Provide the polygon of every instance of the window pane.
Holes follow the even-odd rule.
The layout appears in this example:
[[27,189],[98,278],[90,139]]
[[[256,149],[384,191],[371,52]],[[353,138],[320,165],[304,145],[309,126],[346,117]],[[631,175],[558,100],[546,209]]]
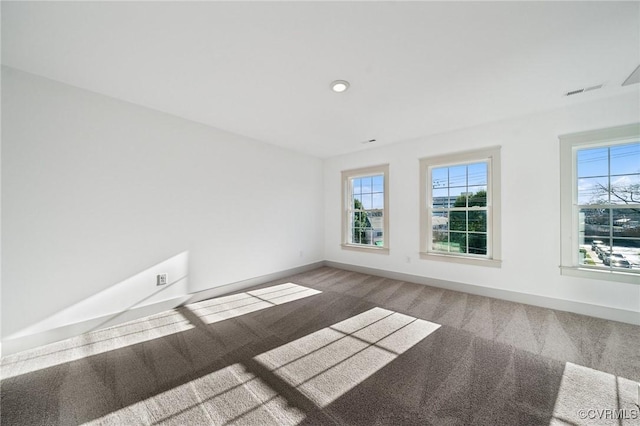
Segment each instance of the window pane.
[[349,243],[353,243],[354,230],[355,214],[356,213],[350,213],[347,219],[348,221],[347,227],[348,231],[347,232],[347,242]]
[[353,213],[350,215],[349,224],[349,232],[350,236],[349,238],[351,243],[358,243],[360,239],[356,237],[360,234],[357,234],[356,229],[358,227],[359,223],[358,219],[360,214],[361,213]]
[[636,269],[640,267],[639,263],[640,257],[638,254],[640,251],[640,239],[618,239],[614,238],[612,246],[606,245],[596,245],[596,249],[592,250],[587,246],[581,246],[580,251],[579,258],[582,264],[605,268],[610,268],[623,270]]
[[470,164],[468,167],[468,185],[487,185],[487,163],[483,162],[481,163]]
[[367,243],[373,245],[380,246],[384,245],[384,210],[373,210],[367,213],[369,226],[367,238]]
[[432,189],[432,207],[435,208],[450,207],[448,192],[448,188],[442,189]]
[[437,232],[439,233],[434,233],[432,243],[432,250],[437,252],[441,252],[448,253],[449,251],[449,247],[448,232]]
[[610,198],[612,204],[640,204],[640,174],[633,174],[635,175],[613,176],[611,177]]
[[434,238],[433,244],[432,246],[432,250],[436,252],[448,253],[449,249],[448,234],[444,234],[445,239],[441,241]]
[[352,214],[350,231],[351,237],[351,243],[358,244],[368,244],[367,239],[366,230],[368,227],[368,218],[366,212],[357,212]]
[[577,155],[577,161],[578,177],[587,177],[604,176],[608,175],[608,147],[597,148],[578,150]]
[[364,194],[373,192],[372,177],[363,177],[362,179],[361,177],[362,193]]
[[605,255],[610,253],[612,249],[609,243],[611,240],[607,238],[603,238],[602,240],[595,240],[594,245],[583,245],[579,246],[579,263],[582,264],[599,267],[606,267],[605,262],[604,264]]
[[457,188],[451,188],[449,193],[451,206],[454,207],[466,207],[467,198],[467,194],[466,187],[459,187]]
[[582,265],[599,266],[604,266],[602,260],[602,251],[610,251],[611,241],[609,234],[611,231],[609,216],[611,212],[609,209],[580,209],[578,216],[580,229],[578,253],[578,263]]
[[361,192],[361,184],[360,179],[352,179],[352,193],[355,194],[360,194]]
[[[640,214],[631,209],[581,209],[579,213],[580,232],[579,255],[579,263],[598,267],[609,268],[609,267],[627,269],[639,267],[640,247],[640,228],[633,218],[635,214]],[[610,219],[611,214],[613,215],[613,223]],[[612,257],[615,261],[611,262]]]
[[608,186],[608,177],[600,177],[598,178],[584,178],[578,179],[578,204],[582,205],[593,204],[608,204],[609,200],[609,195],[607,190]]
[[443,212],[441,213],[434,213],[432,216],[432,228],[433,232],[439,231],[440,232],[445,231],[443,232],[448,232],[449,226],[448,212]]
[[384,179],[383,175],[373,176],[373,191],[376,192],[383,192],[384,190]]
[[372,208],[375,209],[383,209],[384,207],[384,194],[382,193],[374,193],[372,199]]
[[449,252],[454,253],[467,253],[467,234],[458,232],[450,232],[449,237]]
[[582,265],[590,265],[595,266],[597,258],[595,251],[589,249],[589,245],[581,245],[579,248],[579,258],[578,256],[579,261],[578,263]]
[[620,256],[614,256],[619,260],[623,259],[627,261],[628,265],[624,262],[609,262],[611,267],[626,269],[640,269],[640,238],[625,239],[615,238],[613,240],[613,252]]
[[372,208],[372,197],[371,193],[367,193],[365,194],[363,193],[361,202],[362,202],[363,209],[364,209],[368,210]]
[[359,244],[370,245],[371,243],[371,230],[367,228],[354,228],[353,237],[353,243],[355,244]]
[[613,209],[612,213],[613,225],[613,237],[640,238],[640,208],[626,208],[624,209]]
[[608,240],[610,233],[610,209],[594,209],[582,208],[579,212],[580,233],[584,235],[580,243],[590,244],[595,240],[608,244]]
[[376,231],[374,231],[374,235],[373,244],[377,246],[382,247],[384,246],[384,231],[380,230]]
[[364,233],[361,228],[354,228],[353,233],[353,238],[352,242],[356,244],[360,244],[363,243],[364,237]]
[[451,211],[449,218],[449,226],[451,230],[456,231],[467,231],[467,212],[463,211]]
[[367,212],[367,226],[377,231],[382,231],[384,227],[384,210],[373,210]]
[[448,185],[448,168],[436,168],[432,170],[432,188],[446,188]]
[[468,227],[469,231],[478,232],[487,232],[487,216],[486,211],[468,211]]
[[611,147],[610,150],[610,171],[611,175],[640,173],[640,143],[633,143],[624,145]]
[[362,197],[359,195],[353,197],[353,209],[360,210],[363,208],[362,205],[362,200],[361,202]]
[[484,207],[487,205],[487,199],[486,186],[475,186],[473,187],[469,187],[468,191],[469,195],[468,206],[471,207],[477,206]]
[[487,254],[487,238],[486,234],[482,233],[469,233],[467,237],[468,241],[468,253],[472,254],[485,255]]
[[449,248],[448,239],[448,212],[441,212],[437,213],[434,213],[431,219],[432,233],[432,249],[438,251],[444,252],[448,252],[448,246]]
[[354,227],[359,228],[366,228],[370,226],[368,215],[366,212],[358,212],[354,213]]
[[452,187],[466,186],[466,176],[467,166],[455,166],[453,167],[449,167],[449,186]]

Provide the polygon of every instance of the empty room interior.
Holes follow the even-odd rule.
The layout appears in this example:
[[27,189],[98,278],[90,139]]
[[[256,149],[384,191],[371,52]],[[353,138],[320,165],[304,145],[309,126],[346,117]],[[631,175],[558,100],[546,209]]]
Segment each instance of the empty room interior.
[[268,2],[1,2],[1,423],[8,425],[152,424],[185,425],[640,425],[640,2],[628,2]]

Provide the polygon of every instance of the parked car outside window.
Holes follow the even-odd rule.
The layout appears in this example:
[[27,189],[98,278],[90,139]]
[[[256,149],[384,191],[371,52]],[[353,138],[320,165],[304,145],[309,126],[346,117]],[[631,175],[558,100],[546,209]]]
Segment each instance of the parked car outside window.
[[624,259],[613,258],[610,262],[610,266],[620,268],[631,268],[631,264],[628,260]]
[[624,259],[624,257],[622,254],[618,253],[605,253],[603,257],[603,261],[604,265],[609,265],[612,260],[620,259]]

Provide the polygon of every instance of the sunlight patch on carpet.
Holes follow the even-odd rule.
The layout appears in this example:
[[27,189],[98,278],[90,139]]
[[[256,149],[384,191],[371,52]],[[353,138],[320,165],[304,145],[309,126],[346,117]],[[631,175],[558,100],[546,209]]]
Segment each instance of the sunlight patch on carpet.
[[145,413],[144,423],[155,424],[165,422],[173,424],[214,424],[219,425],[232,423],[247,424],[261,424],[294,425],[302,421],[305,416],[299,409],[289,406],[286,400],[270,387],[240,364],[236,363],[136,403],[92,421],[87,424],[120,424],[127,419],[136,418],[141,413]]
[[322,293],[321,291],[316,290],[292,283],[286,283],[255,290],[207,300],[189,305],[190,310],[200,318],[205,324],[210,324],[225,320],[304,298]]
[[638,382],[593,369],[567,362],[565,366],[550,425],[640,425],[640,410],[637,404],[638,392]]
[[438,329],[440,325],[381,308],[375,308],[254,357],[255,360],[302,393],[320,407],[324,407],[343,395]]

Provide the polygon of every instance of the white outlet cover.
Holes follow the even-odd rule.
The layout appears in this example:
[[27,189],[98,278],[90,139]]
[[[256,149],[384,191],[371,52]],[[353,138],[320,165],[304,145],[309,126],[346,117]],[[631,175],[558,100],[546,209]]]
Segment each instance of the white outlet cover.
[[168,274],[166,273],[162,273],[157,275],[157,285],[166,285],[168,282]]

